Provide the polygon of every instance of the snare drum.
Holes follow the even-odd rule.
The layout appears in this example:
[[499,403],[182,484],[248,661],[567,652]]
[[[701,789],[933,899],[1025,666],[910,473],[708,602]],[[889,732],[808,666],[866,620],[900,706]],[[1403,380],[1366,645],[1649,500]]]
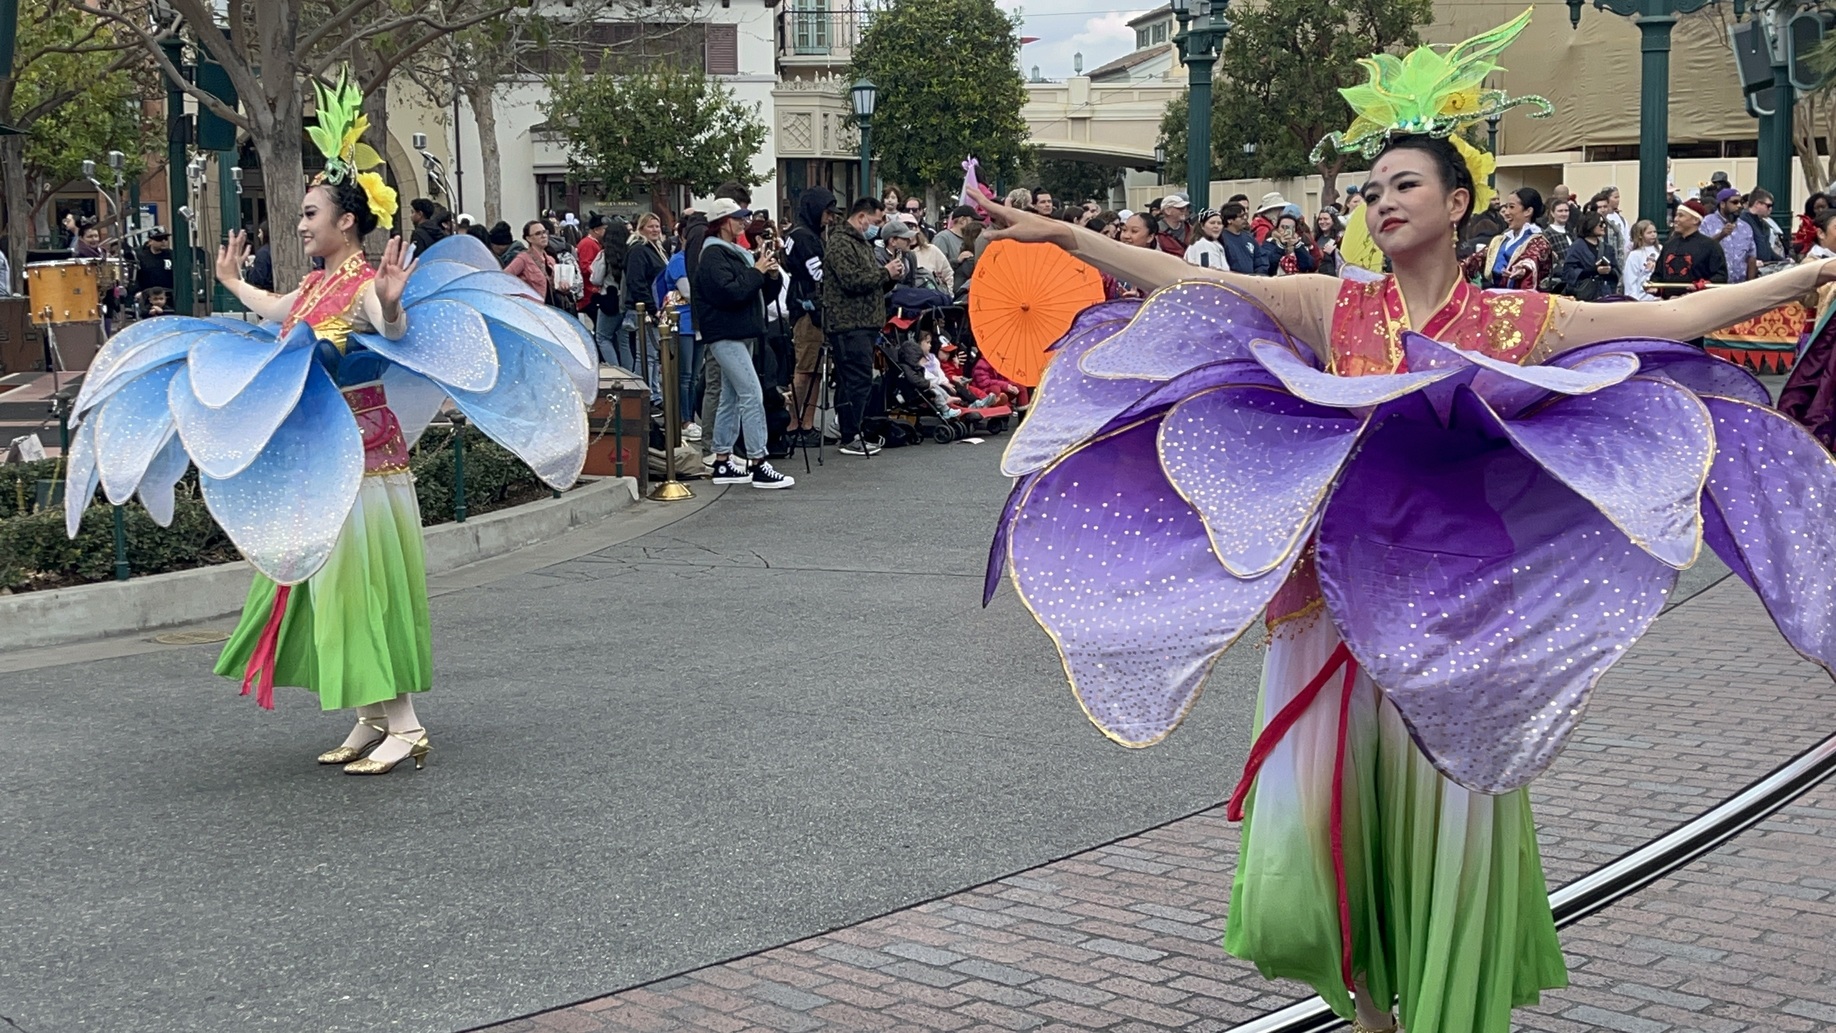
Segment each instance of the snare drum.
[[99,260],[72,260],[28,264],[24,270],[32,323],[39,325],[100,321]]

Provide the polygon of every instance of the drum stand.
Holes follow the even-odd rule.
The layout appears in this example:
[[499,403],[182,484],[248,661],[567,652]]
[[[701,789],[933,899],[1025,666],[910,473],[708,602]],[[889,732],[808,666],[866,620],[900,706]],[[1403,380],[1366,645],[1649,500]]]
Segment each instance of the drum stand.
[[55,337],[55,325],[53,321],[53,309],[48,304],[40,311],[44,321],[44,341],[46,369],[52,374],[54,383],[54,393],[60,385],[56,374],[65,368]]

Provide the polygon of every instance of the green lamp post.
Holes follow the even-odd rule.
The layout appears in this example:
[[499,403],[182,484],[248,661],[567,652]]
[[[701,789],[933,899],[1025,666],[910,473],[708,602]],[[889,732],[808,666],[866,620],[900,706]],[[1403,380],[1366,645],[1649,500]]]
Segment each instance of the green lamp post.
[[871,123],[877,101],[877,86],[870,79],[863,77],[851,87],[852,104],[860,132],[860,170],[859,197],[865,197],[873,195],[871,173]]
[[[1639,159],[1640,169],[1638,216],[1663,224],[1667,205],[1669,65],[1672,29],[1679,16],[1700,10],[1715,0],[1592,0],[1595,9],[1633,18],[1641,32],[1642,67],[1641,72]],[[1571,26],[1578,27],[1585,0],[1566,0],[1570,10]],[[1745,0],[1733,0],[1736,18],[1744,14]]]
[[1173,39],[1182,62],[1187,66],[1189,87],[1186,194],[1196,212],[1210,207],[1211,157],[1210,130],[1213,68],[1231,26],[1225,16],[1229,0],[1170,0],[1179,28]]

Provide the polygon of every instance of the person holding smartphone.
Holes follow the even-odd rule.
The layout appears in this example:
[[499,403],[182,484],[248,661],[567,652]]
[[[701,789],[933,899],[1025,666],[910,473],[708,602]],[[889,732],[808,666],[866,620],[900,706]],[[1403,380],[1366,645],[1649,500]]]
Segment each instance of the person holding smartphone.
[[1316,272],[1317,261],[1301,227],[1301,218],[1296,214],[1285,211],[1276,218],[1273,230],[1257,251],[1257,272],[1261,275],[1274,277]]

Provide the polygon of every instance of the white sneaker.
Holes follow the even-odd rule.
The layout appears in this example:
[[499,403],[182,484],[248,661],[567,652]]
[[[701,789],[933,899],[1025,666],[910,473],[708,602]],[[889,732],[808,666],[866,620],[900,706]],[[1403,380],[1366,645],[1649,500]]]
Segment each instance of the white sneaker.
[[699,424],[690,421],[681,428],[682,437],[686,441],[700,441],[703,436],[703,431]]
[[750,469],[752,488],[763,489],[779,489],[792,487],[796,483],[793,477],[777,472],[768,461],[761,461]]

